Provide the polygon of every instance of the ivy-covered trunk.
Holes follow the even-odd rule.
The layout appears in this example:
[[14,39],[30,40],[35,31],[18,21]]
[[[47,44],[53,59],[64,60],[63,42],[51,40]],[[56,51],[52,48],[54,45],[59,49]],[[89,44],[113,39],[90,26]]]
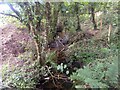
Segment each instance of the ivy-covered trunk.
[[31,23],[30,24],[30,31],[32,35],[35,46],[36,50],[36,58],[39,62],[41,66],[42,64],[43,66],[44,62],[42,55],[42,47],[41,43],[42,43],[39,39],[38,34],[37,34],[35,29],[33,27]]
[[35,51],[36,55],[35,58],[37,59],[41,66],[42,65],[44,64],[44,58],[43,57],[45,56],[42,55],[43,51],[42,50],[44,49],[41,49],[45,46],[41,46],[44,44],[42,44],[42,40],[40,36],[40,33],[42,32],[41,29],[40,25],[41,27],[41,23],[42,15],[40,9],[40,3],[38,2],[36,2],[34,7],[31,7],[28,2],[28,5],[26,5],[25,14],[26,16],[27,14],[27,26],[33,38],[34,44],[35,44],[36,52]]

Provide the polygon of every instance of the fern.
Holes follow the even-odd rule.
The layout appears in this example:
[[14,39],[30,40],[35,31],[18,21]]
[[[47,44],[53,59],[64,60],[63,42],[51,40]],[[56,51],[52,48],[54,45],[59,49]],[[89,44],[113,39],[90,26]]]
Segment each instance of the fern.
[[[86,66],[82,69],[77,70],[77,71],[70,76],[72,80],[76,82],[75,85],[76,88],[84,87],[84,85],[88,85],[92,88],[105,88],[111,86],[117,86],[118,80],[117,81],[118,77],[118,67],[117,65],[118,61],[117,56],[115,57],[111,57],[104,59],[94,60],[96,61],[92,62]],[[80,82],[84,82],[85,83],[80,83]]]

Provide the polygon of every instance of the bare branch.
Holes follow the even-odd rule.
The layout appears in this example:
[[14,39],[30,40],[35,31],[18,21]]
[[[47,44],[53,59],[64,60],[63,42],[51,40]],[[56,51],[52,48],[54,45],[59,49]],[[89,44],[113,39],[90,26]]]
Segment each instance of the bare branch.
[[8,4],[8,5],[15,14],[19,17],[20,17],[20,13],[16,10],[14,9],[12,4]]
[[8,16],[14,17],[20,20],[19,17],[18,17],[15,15],[5,13],[1,13],[0,11],[0,14]]
[[24,3],[22,2],[16,2],[18,6],[19,5],[24,11],[25,7],[24,9]]

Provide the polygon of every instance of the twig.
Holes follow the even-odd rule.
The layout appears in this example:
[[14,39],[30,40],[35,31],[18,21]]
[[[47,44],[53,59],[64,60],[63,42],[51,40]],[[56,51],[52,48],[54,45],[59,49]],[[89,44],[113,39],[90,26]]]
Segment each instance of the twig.
[[102,30],[102,19],[101,17],[100,26],[100,34]]
[[109,24],[108,35],[108,43],[110,41],[110,37],[111,31],[112,26],[110,25]]
[[47,65],[45,66],[47,69],[47,70],[51,76],[52,78],[53,83],[55,86],[56,88],[57,86],[54,80],[54,74],[53,76],[49,69]]

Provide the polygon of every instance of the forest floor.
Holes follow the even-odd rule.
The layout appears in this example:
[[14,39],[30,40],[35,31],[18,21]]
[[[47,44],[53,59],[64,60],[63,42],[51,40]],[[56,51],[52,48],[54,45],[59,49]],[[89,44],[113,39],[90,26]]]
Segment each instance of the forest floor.
[[[0,55],[0,70],[3,64],[4,65],[9,64],[10,68],[12,64],[13,65],[19,64],[22,62],[18,62],[21,60],[18,60],[17,56],[20,54],[25,52],[25,48],[29,48],[25,45],[28,43],[32,45],[32,39],[26,29],[23,29],[19,28],[12,24],[8,24],[3,27],[1,28],[0,29],[0,52],[1,50]],[[100,32],[94,31],[96,32],[92,31],[89,31],[84,33],[87,35],[85,37],[81,37],[83,38],[90,37],[90,35],[93,35]],[[98,33],[97,35],[94,35],[98,37]]]
[[[27,50],[24,49],[29,47],[27,47],[27,45],[28,43],[30,47],[31,46],[33,45],[33,41],[26,29],[23,29],[19,28],[12,24],[9,24],[1,28],[0,29],[0,43],[1,41],[0,46],[0,59],[1,57],[0,62],[0,71],[3,71],[4,69],[4,67],[1,67],[6,65],[8,66],[8,70],[10,70],[11,71],[13,67],[14,65],[14,67],[17,66],[22,66],[24,64],[23,60],[19,60],[21,59],[17,57],[21,54],[24,54]],[[82,38],[90,37],[88,36],[90,35],[97,37],[100,37],[98,33],[100,32],[97,31],[89,31],[84,33],[86,34],[86,36]],[[2,82],[2,72],[0,72],[0,85]]]
[[[17,56],[20,54],[25,52],[25,47],[24,47],[27,42],[28,44],[31,40],[31,38],[28,34],[26,30],[26,33],[25,30],[21,30],[14,25],[10,24],[6,25],[4,27],[0,28],[0,71],[4,71],[3,70],[4,67],[1,67],[6,65],[10,66],[8,68],[10,71],[12,68],[12,66],[21,65],[24,63],[22,62],[21,62]],[[2,82],[2,72],[0,72],[0,86]]]
[[8,24],[6,25],[5,26],[0,28],[0,72],[1,70],[0,75],[0,89],[2,86],[2,71],[4,71],[4,69],[7,65],[8,66],[7,69],[8,70],[12,71],[13,70],[13,66],[15,67],[19,65],[21,65],[22,66],[24,62],[17,57],[18,55],[24,53],[25,51],[25,46],[28,42],[29,44],[32,39],[29,35],[27,31],[25,29],[21,30],[14,25],[12,24]]
[[[0,29],[0,41],[1,39],[0,43],[1,41],[0,48],[0,52],[1,50],[0,54],[0,58],[2,58],[0,61],[0,67],[2,67],[2,65],[6,65],[4,64],[9,63],[10,67],[12,66],[10,65],[15,65],[21,62],[17,62],[20,60],[17,60],[17,56],[20,54],[25,52],[24,48],[25,49],[24,45],[25,46],[27,43],[31,43],[32,45],[32,39],[27,31],[27,29],[25,33],[25,29],[21,30],[14,25],[10,24],[9,24],[1,28]],[[97,33],[97,31],[94,32],[92,31],[87,32],[94,35],[94,33]]]

